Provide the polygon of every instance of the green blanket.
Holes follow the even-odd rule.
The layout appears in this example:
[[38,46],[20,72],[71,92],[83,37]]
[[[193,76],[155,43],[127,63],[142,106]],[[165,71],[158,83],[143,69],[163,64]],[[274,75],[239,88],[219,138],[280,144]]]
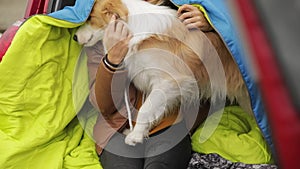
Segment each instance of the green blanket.
[[192,136],[192,149],[196,152],[206,154],[215,153],[230,161],[235,162],[241,162],[247,164],[272,164],[274,163],[271,152],[266,141],[265,141],[261,132],[255,120],[255,118],[246,113],[238,106],[230,106],[224,108],[224,111],[220,111],[216,112],[209,116],[205,122],[200,126]]
[[[77,0],[75,8],[67,8],[51,15],[59,19],[43,15],[36,15],[26,20],[16,34],[9,48],[0,63],[0,169],[55,169],[68,168],[89,169],[101,169],[91,134],[98,113],[86,101],[89,91],[86,55],[81,54],[82,47],[72,40],[73,35],[79,25],[87,18],[94,0]],[[193,149],[198,152],[207,153],[217,153],[226,158],[233,161],[240,161],[246,163],[267,163],[272,161],[270,153],[258,127],[250,124],[256,124],[255,119],[240,121],[237,113],[243,114],[239,108],[227,109],[222,118],[221,124],[213,135],[205,142],[198,142],[202,128],[201,126],[192,137]],[[229,127],[225,117],[238,121],[242,126],[232,126],[233,130]],[[68,22],[64,20],[75,21],[79,22]],[[231,111],[233,115],[227,114]]]
[[78,110],[83,106],[88,95],[86,61],[85,57],[79,58],[81,47],[76,42],[72,40],[72,36],[79,25],[61,20],[42,15],[35,15],[25,21],[16,34],[0,65],[0,154],[0,168],[7,169],[14,168],[18,169],[23,168],[37,169],[84,168],[101,169],[93,142],[90,136],[90,130],[93,125],[96,113],[87,109]]

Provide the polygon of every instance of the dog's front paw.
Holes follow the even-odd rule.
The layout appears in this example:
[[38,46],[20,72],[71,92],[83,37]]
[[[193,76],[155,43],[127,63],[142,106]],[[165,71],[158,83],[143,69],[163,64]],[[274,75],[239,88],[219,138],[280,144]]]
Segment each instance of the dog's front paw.
[[127,135],[125,139],[125,143],[129,145],[134,146],[138,143],[143,143],[143,141],[145,134],[143,132],[133,131],[131,132]]
[[130,129],[124,129],[122,133],[127,136],[131,131]]

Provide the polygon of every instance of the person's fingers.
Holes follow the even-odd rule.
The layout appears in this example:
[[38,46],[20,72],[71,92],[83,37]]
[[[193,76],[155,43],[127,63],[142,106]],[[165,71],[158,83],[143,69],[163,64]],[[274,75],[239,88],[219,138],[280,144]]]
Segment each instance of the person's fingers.
[[108,25],[108,28],[106,28],[110,31],[115,31],[116,25],[116,16],[114,15],[113,14]]
[[186,19],[191,17],[192,16],[191,12],[186,12],[182,14],[178,17],[181,21],[182,21]]
[[126,39],[125,38],[125,43],[128,44],[129,44],[129,42],[133,36],[130,32],[129,33]]
[[203,31],[208,31],[212,30],[212,28],[209,23],[206,19],[203,13],[197,8],[191,5],[184,5],[177,11],[179,12],[183,12],[184,10],[184,13],[180,13],[182,14],[177,17],[185,24],[183,25],[186,25],[188,29],[195,29],[195,28],[199,29]]
[[180,6],[177,11],[177,14],[180,15],[184,13],[192,10],[190,6],[191,5],[185,4],[181,6]]
[[118,36],[122,34],[123,26],[124,26],[123,23],[122,23],[118,21],[116,21],[115,32],[117,33],[117,37]]
[[112,15],[111,20],[111,21],[115,21],[116,19],[116,15]]
[[205,20],[204,16],[199,12],[191,11],[192,12],[187,12],[181,15],[179,18],[180,19],[183,21],[189,20],[188,21],[188,22],[192,22],[201,21]]
[[190,23],[185,26],[189,29],[200,29],[200,27],[198,23]]
[[113,15],[110,20],[110,21],[107,26],[105,30],[105,34],[106,36],[111,32],[115,31],[116,17]]
[[185,13],[190,12],[196,12],[194,13],[200,12],[198,8],[192,5],[186,4],[178,8],[177,12],[178,16],[179,16]]
[[126,25],[124,25],[122,29],[122,35],[121,33],[122,37],[127,37],[129,35],[129,31]]
[[184,20],[183,23],[186,25],[192,23],[194,23],[199,22],[200,24],[203,23],[203,19],[199,16],[194,16],[196,17],[189,18]]
[[200,29],[202,31],[210,31],[214,29],[207,23],[205,22],[196,21],[198,22],[193,22],[185,24],[185,26],[189,29]]
[[178,18],[183,21],[184,20],[191,18],[195,18],[196,19],[202,20],[204,19],[204,15],[199,11],[188,11],[190,12],[186,12],[179,16]]

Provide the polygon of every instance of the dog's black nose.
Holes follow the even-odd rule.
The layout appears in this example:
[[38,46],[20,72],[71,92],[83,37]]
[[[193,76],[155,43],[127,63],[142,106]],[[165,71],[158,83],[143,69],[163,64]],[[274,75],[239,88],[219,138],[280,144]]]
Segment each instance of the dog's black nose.
[[77,42],[78,40],[78,39],[77,35],[74,35],[73,38],[73,40]]

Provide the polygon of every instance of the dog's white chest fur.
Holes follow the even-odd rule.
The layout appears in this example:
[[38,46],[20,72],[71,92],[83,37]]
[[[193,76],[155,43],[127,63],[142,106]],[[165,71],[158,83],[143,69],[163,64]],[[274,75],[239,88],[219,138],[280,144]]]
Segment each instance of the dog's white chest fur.
[[149,4],[149,3],[142,0],[121,0],[128,9],[129,14],[128,15],[128,20],[127,24],[134,36],[131,40],[129,45],[131,49],[135,48],[133,46],[143,40],[154,34],[167,34],[166,30],[170,29],[176,22],[180,22],[177,18],[177,12],[174,10],[164,6],[160,6]]

